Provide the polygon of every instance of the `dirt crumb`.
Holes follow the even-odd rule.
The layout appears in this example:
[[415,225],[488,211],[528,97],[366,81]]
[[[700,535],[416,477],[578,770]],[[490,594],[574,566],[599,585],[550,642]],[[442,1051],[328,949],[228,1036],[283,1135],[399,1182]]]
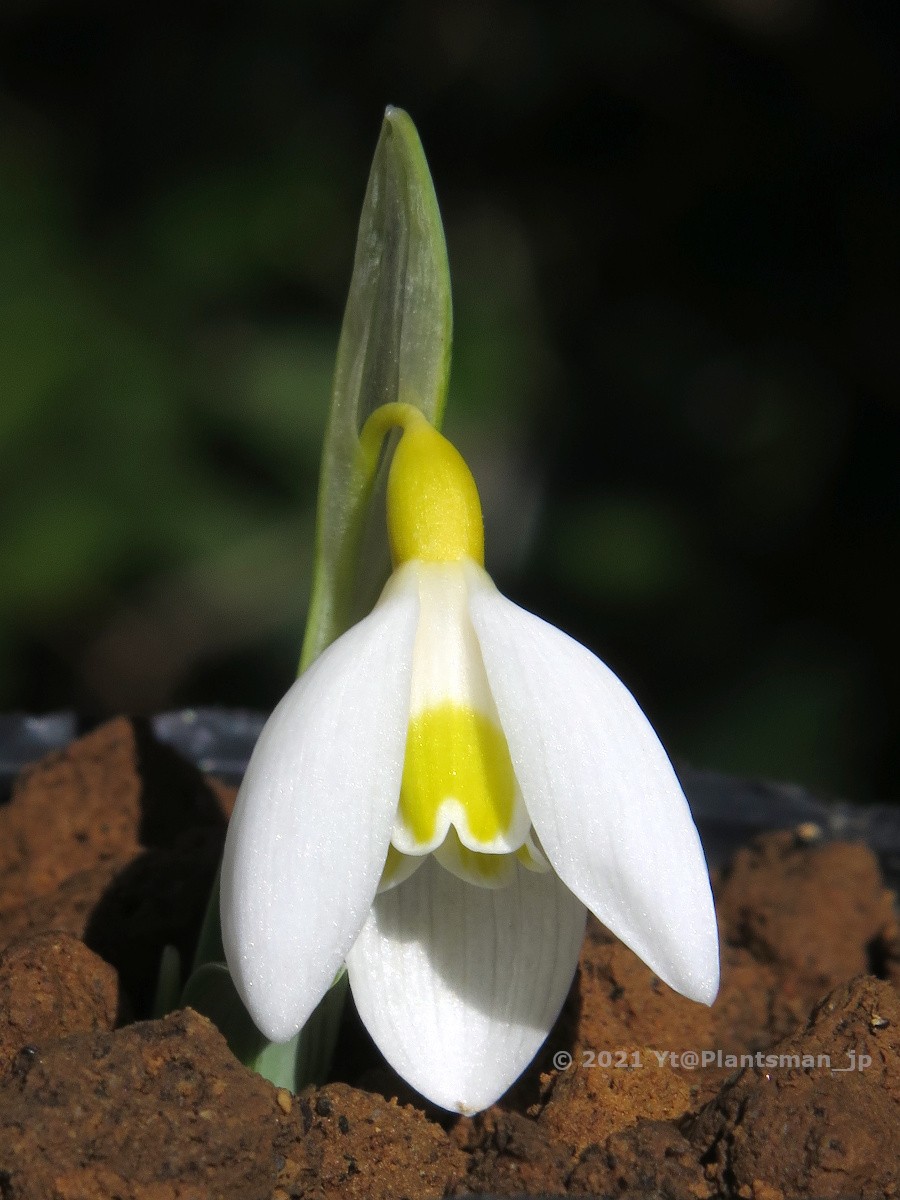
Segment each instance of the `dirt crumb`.
[[33,1053],[36,1048],[75,1033],[113,1029],[118,1015],[121,1001],[116,971],[96,956],[80,941],[65,933],[48,932],[12,942],[0,956],[0,1076],[6,1071],[20,1052]]

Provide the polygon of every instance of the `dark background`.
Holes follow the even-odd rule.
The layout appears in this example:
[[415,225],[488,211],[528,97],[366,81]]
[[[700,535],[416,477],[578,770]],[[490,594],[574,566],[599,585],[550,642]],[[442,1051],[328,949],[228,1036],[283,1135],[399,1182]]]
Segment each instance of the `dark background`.
[[73,706],[90,716],[212,702],[270,708],[291,679],[303,630],[319,447],[360,205],[385,103],[407,107],[421,132],[444,215],[456,301],[455,359],[446,429],[470,457],[488,510],[488,564],[506,592],[592,645],[632,686],[673,752],[698,765],[786,778],[859,799],[897,795],[898,314],[898,6],[856,0],[675,0],[315,2],[185,5],[11,1],[0,12],[0,706],[40,710]]

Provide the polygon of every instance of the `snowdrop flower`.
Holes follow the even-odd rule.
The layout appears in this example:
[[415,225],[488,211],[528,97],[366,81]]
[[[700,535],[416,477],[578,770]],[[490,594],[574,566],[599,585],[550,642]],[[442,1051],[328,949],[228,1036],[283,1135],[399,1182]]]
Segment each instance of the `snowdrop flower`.
[[394,571],[372,613],[331,645],[295,683],[269,718],[252,756],[228,832],[221,883],[221,917],[227,960],[237,989],[259,1029],[274,1042],[286,1041],[300,1029],[345,963],[358,1012],[387,1061],[425,1097],[450,1110],[470,1113],[487,1107],[513,1083],[543,1043],[574,978],[587,907],[671,987],[710,1005],[719,987],[717,930],[704,854],[686,802],[669,760],[642,711],[618,678],[585,647],[500,595],[483,568],[483,524],[475,483],[459,453],[411,405],[389,404],[375,411],[362,435],[379,443],[392,424],[403,428],[389,474],[387,508]]

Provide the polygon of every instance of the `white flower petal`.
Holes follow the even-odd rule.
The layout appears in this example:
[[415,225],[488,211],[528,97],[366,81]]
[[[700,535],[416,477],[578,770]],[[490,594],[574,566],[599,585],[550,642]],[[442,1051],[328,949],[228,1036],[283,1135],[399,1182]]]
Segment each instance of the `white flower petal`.
[[289,690],[263,729],[244,778],[226,840],[221,877],[221,917],[226,956],[237,989],[257,1026],[272,1041],[286,1041],[302,1026],[330,984],[365,921],[384,866],[399,792],[408,717],[411,664],[418,604],[414,589],[393,589],[366,618],[330,646]]
[[556,872],[580,899],[669,985],[693,999],[711,1004],[718,989],[718,936],[705,858],[686,800],[665,751],[633,697],[607,666],[570,637],[501,596],[482,570],[470,569],[470,610],[517,776],[537,835]]
[[430,859],[408,882],[377,897],[373,910],[347,960],[351,989],[362,1020],[389,1063],[426,1098],[451,1111],[470,1113],[488,1107],[517,1079],[543,1043],[565,999],[575,971],[584,929],[585,908],[552,873],[537,874],[517,865],[515,878],[507,888],[489,889],[466,884]]

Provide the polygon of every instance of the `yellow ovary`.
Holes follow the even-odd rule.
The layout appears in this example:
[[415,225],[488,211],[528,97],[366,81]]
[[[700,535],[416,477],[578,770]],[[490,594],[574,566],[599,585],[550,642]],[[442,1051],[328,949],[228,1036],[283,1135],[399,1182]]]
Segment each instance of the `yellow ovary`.
[[434,428],[417,408],[407,403],[388,403],[379,407],[370,415],[360,435],[360,452],[373,474],[380,446],[386,434],[398,426],[403,432],[393,456],[387,484],[387,519],[389,539],[394,567],[410,562],[452,563],[466,559],[484,565],[484,536],[482,512],[476,484],[467,465],[455,447]]
[[389,537],[394,565],[413,560],[448,563],[467,558],[480,564],[484,561],[483,521],[477,489],[469,469],[455,447],[422,419],[410,424],[397,446],[388,479],[387,500]]

